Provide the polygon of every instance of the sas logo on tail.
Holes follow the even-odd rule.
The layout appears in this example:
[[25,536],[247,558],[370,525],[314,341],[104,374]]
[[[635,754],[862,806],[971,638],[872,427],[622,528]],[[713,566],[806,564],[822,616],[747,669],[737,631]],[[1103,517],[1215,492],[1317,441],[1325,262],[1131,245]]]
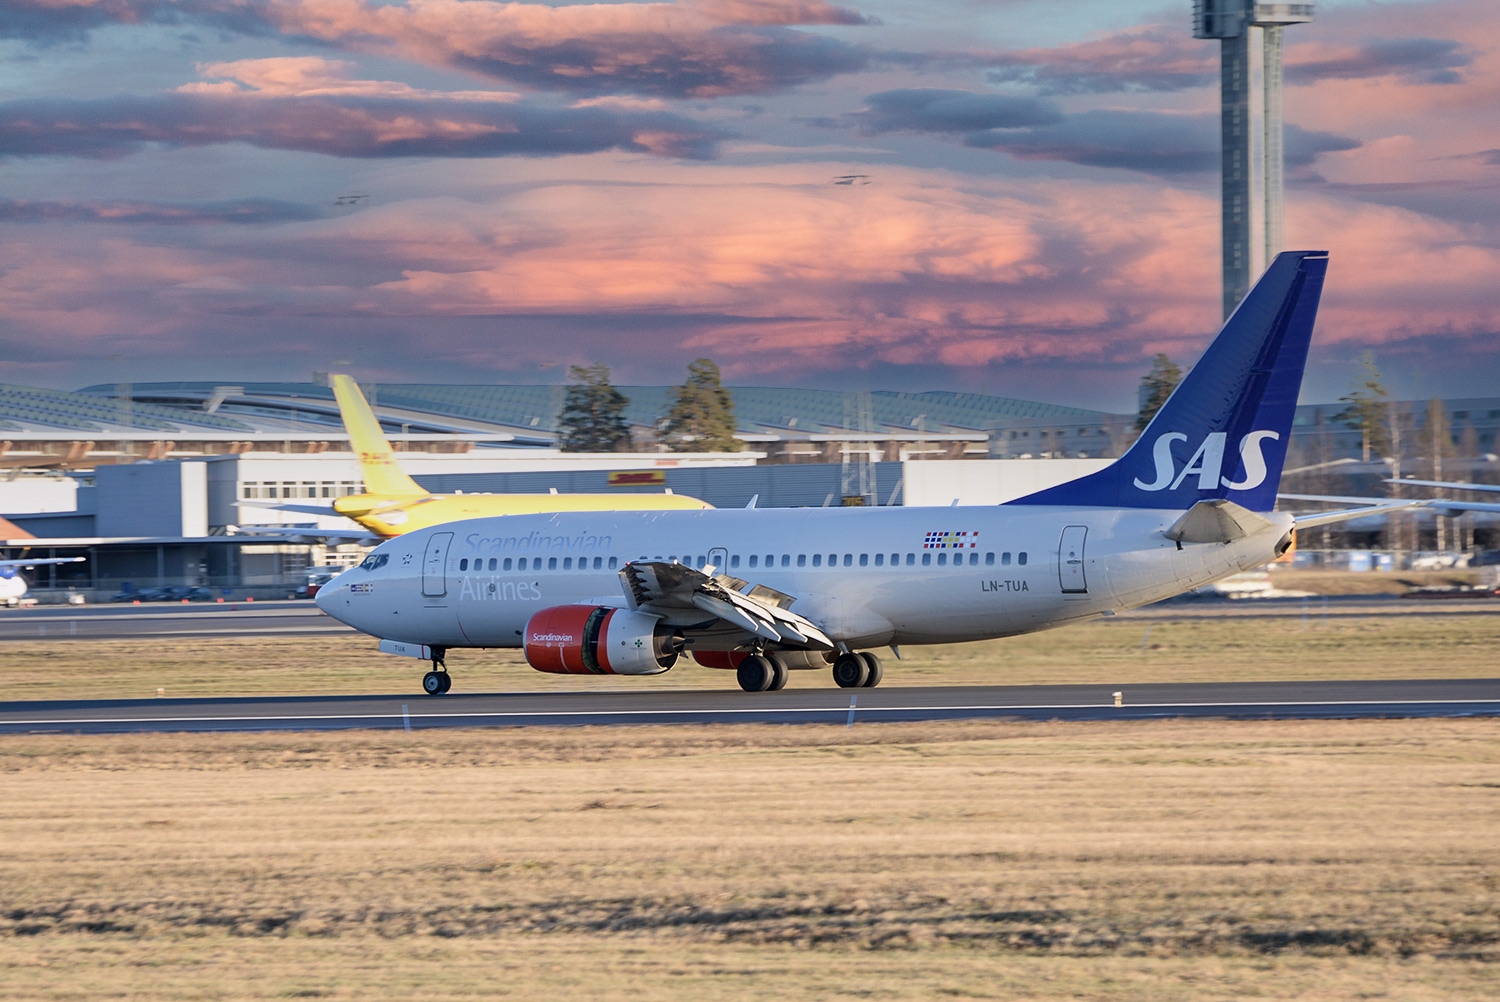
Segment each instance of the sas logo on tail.
[[1227,434],[1222,432],[1209,433],[1180,473],[1176,468],[1171,446],[1174,441],[1188,441],[1188,435],[1178,432],[1169,432],[1157,438],[1152,451],[1155,468],[1155,479],[1149,484],[1136,477],[1133,482],[1135,487],[1144,491],[1177,490],[1189,476],[1197,475],[1197,491],[1213,491],[1222,486],[1231,490],[1249,490],[1259,486],[1265,481],[1268,472],[1266,460],[1262,452],[1262,443],[1267,440],[1279,441],[1279,433],[1272,431],[1253,431],[1243,437],[1239,444],[1239,456],[1244,470],[1243,479],[1238,481],[1222,475]]

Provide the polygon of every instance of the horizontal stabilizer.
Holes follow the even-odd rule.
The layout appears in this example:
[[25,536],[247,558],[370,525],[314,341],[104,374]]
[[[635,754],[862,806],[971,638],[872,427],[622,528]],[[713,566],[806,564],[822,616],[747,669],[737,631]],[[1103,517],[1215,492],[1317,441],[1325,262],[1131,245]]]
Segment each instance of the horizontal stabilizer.
[[1164,532],[1165,536],[1177,542],[1192,543],[1220,543],[1233,541],[1275,527],[1275,522],[1226,499],[1211,499],[1197,502]]

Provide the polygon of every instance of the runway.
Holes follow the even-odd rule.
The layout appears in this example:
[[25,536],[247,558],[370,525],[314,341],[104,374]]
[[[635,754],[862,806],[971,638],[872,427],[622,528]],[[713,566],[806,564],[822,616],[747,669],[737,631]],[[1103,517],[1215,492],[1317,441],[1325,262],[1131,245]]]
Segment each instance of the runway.
[[1203,717],[1234,719],[1305,719],[1500,716],[1500,679],[1168,684],[1138,685],[1121,691],[1121,705],[1116,706],[1112,687],[1095,685],[1004,686],[803,690],[753,694],[724,689],[693,691],[450,694],[437,698],[413,694],[313,697],[0,702],[0,734],[65,733],[292,731],[362,728],[415,730],[423,728],[675,724],[844,724],[976,719],[1091,721]]
[[[89,640],[197,636],[292,636],[312,634],[354,634],[352,630],[327,616],[308,600],[257,602],[73,606],[52,606],[0,611],[0,640]],[[1225,600],[1205,598],[1176,600],[1118,614],[1113,621],[1136,620],[1148,621],[1244,618],[1318,621],[1355,616],[1384,615],[1419,616],[1486,616],[1500,613],[1500,599],[1481,594],[1471,597],[1434,599],[1397,596],[1340,596],[1327,599],[1311,598]]]
[[19,610],[0,610],[0,640],[94,640],[194,636],[288,636],[329,633],[354,634],[353,630],[322,613],[310,600],[176,604],[164,603],[82,606],[50,606]]

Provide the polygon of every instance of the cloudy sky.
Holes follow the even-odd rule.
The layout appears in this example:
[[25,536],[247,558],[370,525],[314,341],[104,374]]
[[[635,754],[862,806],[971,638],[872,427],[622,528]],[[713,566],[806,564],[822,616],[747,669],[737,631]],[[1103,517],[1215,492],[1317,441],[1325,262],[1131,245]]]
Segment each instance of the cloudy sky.
[[[715,357],[733,384],[972,390],[1127,411],[1151,353],[1193,361],[1219,321],[1217,43],[1191,39],[1189,1],[1097,0],[670,0],[658,3],[499,3],[488,0],[5,0],[0,5],[0,381],[72,388],[96,381],[307,379],[312,371],[346,367],[364,379],[455,382],[558,382],[566,364],[606,360],[622,383],[678,382],[692,357]],[[1403,395],[1500,395],[1500,6],[1494,0],[1319,0],[1317,22],[1287,30],[1287,243],[1334,253],[1305,400],[1339,397],[1368,348]]]

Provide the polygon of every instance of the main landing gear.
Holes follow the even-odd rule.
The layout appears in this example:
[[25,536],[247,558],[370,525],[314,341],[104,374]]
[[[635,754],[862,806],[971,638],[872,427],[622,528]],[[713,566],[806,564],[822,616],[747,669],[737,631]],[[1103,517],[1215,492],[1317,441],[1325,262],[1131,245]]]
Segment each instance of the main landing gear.
[[835,683],[842,688],[872,688],[878,685],[883,677],[883,668],[880,659],[871,652],[845,652],[835,659],[832,668],[832,672]]
[[784,688],[790,674],[786,663],[777,655],[772,653],[764,655],[753,655],[744,659],[737,670],[737,678],[742,690],[749,692],[776,691]]
[[447,671],[444,658],[445,649],[433,647],[432,652],[432,659],[433,669],[424,675],[422,684],[425,694],[432,696],[438,696],[446,693],[450,690],[452,683],[451,677]]
[[[778,654],[773,652],[744,658],[736,672],[740,687],[747,692],[775,691],[784,688],[788,678],[788,665]],[[883,676],[882,663],[876,655],[866,652],[840,654],[833,663],[832,672],[835,683],[842,688],[873,688],[879,684]]]

